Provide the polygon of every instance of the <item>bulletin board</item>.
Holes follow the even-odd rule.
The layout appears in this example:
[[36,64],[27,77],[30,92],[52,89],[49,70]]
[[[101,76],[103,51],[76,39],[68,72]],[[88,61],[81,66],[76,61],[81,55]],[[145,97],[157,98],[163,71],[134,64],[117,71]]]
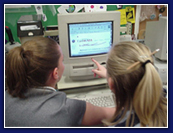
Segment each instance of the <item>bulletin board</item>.
[[[138,39],[143,39],[145,38],[145,34],[146,24],[148,21],[157,21],[159,20],[159,16],[167,16],[167,7],[164,5],[144,5],[146,6],[141,6],[140,20],[139,29]],[[162,8],[164,7],[165,9]]]
[[[5,11],[5,26],[8,26],[11,30],[14,40],[15,41],[20,43],[20,41],[18,37],[17,36],[17,23],[20,17],[24,15],[36,15],[37,13],[35,9],[34,5],[29,6],[31,7],[23,8],[6,8]],[[54,25],[58,25],[57,20],[57,15],[58,13],[57,9],[62,5],[42,5],[43,12],[46,16],[47,17],[47,21],[44,22],[43,20],[42,24],[45,29],[47,26]],[[111,11],[120,10],[117,6],[118,5],[107,5],[107,11]],[[129,7],[134,7],[134,5],[120,5],[121,9],[125,9]],[[9,39],[7,34],[5,31],[5,38],[8,42]],[[121,26],[126,26],[125,24],[121,24]]]

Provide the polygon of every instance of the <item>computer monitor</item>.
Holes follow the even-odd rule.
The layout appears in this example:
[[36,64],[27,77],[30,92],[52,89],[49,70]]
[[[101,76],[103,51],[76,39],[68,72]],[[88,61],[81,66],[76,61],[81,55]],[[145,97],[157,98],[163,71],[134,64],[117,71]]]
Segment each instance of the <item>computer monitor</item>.
[[158,21],[150,21],[146,23],[145,39],[145,43],[151,50],[152,51],[153,51],[159,48],[160,50],[159,52],[155,54],[155,57],[160,60],[165,61],[167,61],[167,17],[160,17]]
[[[91,57],[97,60],[102,65],[106,66],[107,54],[112,46],[113,45],[119,42],[120,34],[120,11],[108,11],[106,12],[98,12],[86,13],[82,12],[78,13],[58,14],[58,23],[59,37],[59,41],[62,51],[64,55],[64,60],[65,70],[63,76],[63,78],[59,84],[62,82],[67,85],[68,83],[72,84],[77,82],[79,87],[85,84],[91,84],[85,82],[92,82],[94,79],[92,69],[96,68],[95,64],[91,61]],[[99,80],[94,82],[98,84],[102,82],[100,78]]]

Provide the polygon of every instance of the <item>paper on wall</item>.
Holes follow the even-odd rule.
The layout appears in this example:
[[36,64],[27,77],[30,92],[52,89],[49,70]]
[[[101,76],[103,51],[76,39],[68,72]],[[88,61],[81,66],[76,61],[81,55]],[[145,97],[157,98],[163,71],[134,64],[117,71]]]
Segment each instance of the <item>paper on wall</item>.
[[107,11],[107,6],[103,4],[96,4],[98,5],[94,4],[90,4],[92,5],[85,5],[85,12],[96,12],[103,11]]
[[62,5],[57,9],[59,13],[63,14],[64,13],[76,13],[81,10],[84,6],[85,5]]
[[121,9],[117,11],[120,11],[121,17],[120,21],[120,25],[123,25],[127,24],[126,14],[126,10],[124,9]]
[[128,22],[135,23],[135,13],[134,8],[130,7],[126,7],[126,18]]
[[46,16],[43,12],[42,7],[42,5],[34,5],[36,10],[37,14],[41,14],[43,18],[43,21],[47,21],[47,17]]

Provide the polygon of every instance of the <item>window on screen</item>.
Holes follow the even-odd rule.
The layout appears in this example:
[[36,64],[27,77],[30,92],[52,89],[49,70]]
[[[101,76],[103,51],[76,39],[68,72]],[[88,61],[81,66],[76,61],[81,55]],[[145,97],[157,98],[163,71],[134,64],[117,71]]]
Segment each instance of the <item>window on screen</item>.
[[82,23],[68,24],[69,42],[69,53],[70,57],[77,57],[94,55],[103,54],[107,53],[110,49],[112,45],[113,37],[113,22],[111,21],[107,22],[98,22],[86,23]]

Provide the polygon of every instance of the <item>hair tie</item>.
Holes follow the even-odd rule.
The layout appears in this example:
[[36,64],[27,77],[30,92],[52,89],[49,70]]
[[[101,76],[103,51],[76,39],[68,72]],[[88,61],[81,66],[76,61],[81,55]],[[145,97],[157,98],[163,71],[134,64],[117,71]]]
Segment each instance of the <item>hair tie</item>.
[[[139,62],[141,61],[138,61],[136,62],[127,68],[127,70],[128,70],[141,63]],[[160,49],[156,49],[155,51],[150,54],[150,56],[151,56],[158,52]],[[143,63],[143,67],[144,66],[149,62],[150,62],[152,61],[148,60],[147,61]],[[139,56],[143,58],[144,56]],[[146,57],[147,56],[145,56],[145,57]]]
[[150,62],[152,61],[149,60],[145,61],[142,65],[144,68],[147,63],[152,63]]

